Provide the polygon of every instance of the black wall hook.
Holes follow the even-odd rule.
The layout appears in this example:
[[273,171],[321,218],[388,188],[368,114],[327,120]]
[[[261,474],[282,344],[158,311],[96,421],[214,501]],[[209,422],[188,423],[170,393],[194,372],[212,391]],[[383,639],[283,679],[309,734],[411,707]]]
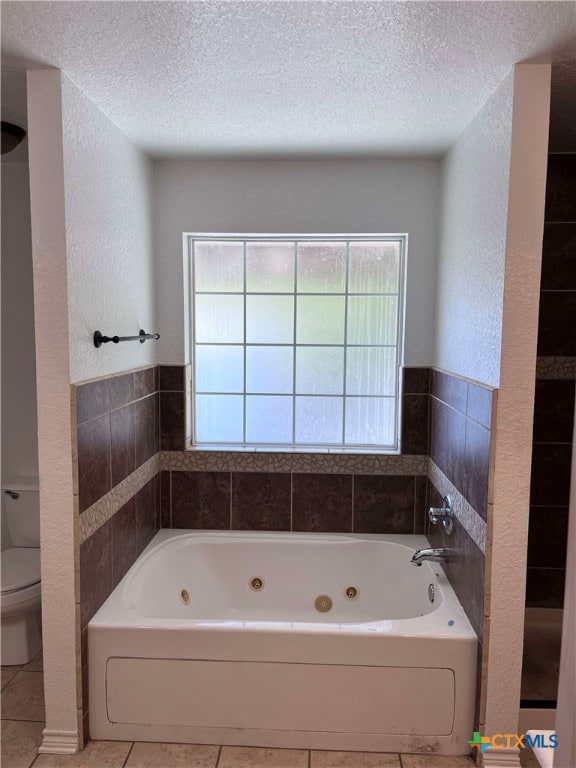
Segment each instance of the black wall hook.
[[147,340],[156,340],[160,338],[160,334],[147,334],[144,330],[140,330],[138,336],[128,336],[124,337],[114,336],[111,337],[102,335],[101,331],[95,331],[93,338],[95,348],[100,348],[105,343],[111,342],[116,344],[120,342],[139,340],[142,345]]

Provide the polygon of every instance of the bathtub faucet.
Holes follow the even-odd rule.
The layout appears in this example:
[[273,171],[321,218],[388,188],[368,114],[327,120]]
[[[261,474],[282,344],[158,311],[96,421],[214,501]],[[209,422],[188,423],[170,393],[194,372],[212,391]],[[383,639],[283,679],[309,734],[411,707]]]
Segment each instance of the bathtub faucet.
[[416,550],[411,559],[410,563],[417,566],[421,566],[423,561],[442,562],[448,562],[450,549],[446,548],[425,548]]

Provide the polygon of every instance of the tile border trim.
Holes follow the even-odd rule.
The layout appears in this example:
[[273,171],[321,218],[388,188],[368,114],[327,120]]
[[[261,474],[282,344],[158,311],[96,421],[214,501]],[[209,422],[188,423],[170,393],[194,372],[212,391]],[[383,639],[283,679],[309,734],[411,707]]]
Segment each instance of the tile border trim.
[[562,356],[540,356],[537,358],[536,371],[536,378],[548,380],[576,380],[576,357],[572,356],[560,357]]
[[335,454],[296,453],[213,451],[160,451],[160,471],[196,471],[298,473],[393,475],[427,476],[427,456],[421,455]]
[[487,524],[470,504],[438,467],[430,457],[428,460],[428,478],[442,496],[450,495],[453,503],[452,509],[455,516],[468,534],[484,555],[486,554]]
[[103,525],[149,482],[159,473],[160,463],[159,453],[158,452],[81,514],[79,520],[80,545],[92,535]]

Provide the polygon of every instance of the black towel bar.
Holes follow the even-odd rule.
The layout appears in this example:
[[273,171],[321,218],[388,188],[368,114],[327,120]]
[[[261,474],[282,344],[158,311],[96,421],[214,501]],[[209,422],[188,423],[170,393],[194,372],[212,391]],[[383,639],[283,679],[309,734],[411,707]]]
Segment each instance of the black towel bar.
[[124,337],[114,336],[111,337],[102,335],[101,331],[95,331],[93,338],[95,348],[100,348],[105,343],[112,342],[116,344],[120,342],[139,340],[141,344],[148,340],[156,340],[160,338],[160,334],[147,334],[144,330],[140,330],[138,336],[128,336]]

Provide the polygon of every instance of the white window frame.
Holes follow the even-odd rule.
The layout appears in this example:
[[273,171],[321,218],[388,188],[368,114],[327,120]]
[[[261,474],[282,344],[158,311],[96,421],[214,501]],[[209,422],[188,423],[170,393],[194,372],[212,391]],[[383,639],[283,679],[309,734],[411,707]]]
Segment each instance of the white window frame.
[[[185,262],[184,268],[188,275],[188,300],[183,304],[188,316],[188,342],[191,365],[190,419],[191,449],[201,451],[257,451],[261,453],[276,452],[350,454],[367,453],[395,455],[401,452],[400,440],[402,416],[402,405],[401,380],[404,363],[407,255],[408,251],[408,233],[272,233],[220,233],[186,232],[183,236]],[[397,324],[396,367],[394,399],[396,416],[394,426],[394,443],[390,446],[364,445],[324,445],[302,444],[204,443],[197,445],[195,439],[195,409],[196,399],[195,376],[195,291],[193,245],[194,240],[236,241],[297,242],[328,241],[332,242],[391,241],[400,242],[399,277],[397,312]],[[347,395],[344,382],[343,399]],[[298,296],[296,283],[293,295]],[[244,419],[246,393],[244,391]],[[244,358],[246,354],[246,343],[244,342]],[[344,296],[348,297],[347,286]],[[343,344],[345,351],[349,345]]]

